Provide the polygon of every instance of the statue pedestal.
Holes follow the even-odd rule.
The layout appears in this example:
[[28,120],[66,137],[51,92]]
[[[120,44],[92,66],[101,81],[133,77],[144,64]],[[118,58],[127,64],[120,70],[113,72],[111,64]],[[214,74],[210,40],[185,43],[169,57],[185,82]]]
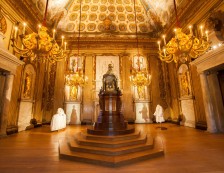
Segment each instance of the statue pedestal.
[[78,102],[65,102],[66,116],[66,124],[81,124],[80,109],[81,111],[81,102],[77,101]]
[[19,116],[18,121],[18,130],[19,132],[25,130],[26,130],[26,128],[30,125],[30,121],[32,118],[32,117],[33,101],[27,100],[29,101],[24,100],[20,102],[19,114],[18,118]]
[[179,99],[181,100],[181,107],[183,115],[183,120],[180,122],[181,124],[182,125],[195,128],[195,123],[196,125],[195,118],[194,103],[193,99],[191,98],[193,97],[187,97]]
[[121,105],[122,105],[120,96],[123,95],[118,90],[117,93],[112,93],[108,94],[103,92],[100,92],[99,97],[100,108],[101,108],[97,121],[94,126],[93,128],[88,128],[87,131],[89,134],[98,135],[109,135],[107,136],[120,135],[129,134],[134,132],[134,127],[129,127],[127,121],[124,120],[124,117],[121,111]]
[[150,101],[148,100],[136,100],[135,103],[135,108],[136,118],[135,123],[152,123],[152,121],[150,115],[151,111],[150,106]]

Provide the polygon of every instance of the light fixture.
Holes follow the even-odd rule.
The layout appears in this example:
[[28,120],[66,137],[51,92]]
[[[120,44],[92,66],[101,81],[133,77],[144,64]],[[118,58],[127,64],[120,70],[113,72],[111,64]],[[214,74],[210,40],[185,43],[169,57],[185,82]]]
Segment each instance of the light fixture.
[[205,31],[204,30],[203,26],[200,26],[200,32],[198,35],[201,37],[197,37],[193,35],[192,26],[189,26],[190,33],[188,34],[183,33],[181,28],[179,26],[178,18],[177,14],[176,1],[174,0],[174,5],[177,23],[177,28],[174,29],[175,35],[167,44],[165,35],[162,36],[163,41],[165,46],[161,47],[161,43],[162,42],[158,41],[159,52],[159,56],[160,60],[164,61],[167,63],[174,61],[175,63],[179,63],[179,61],[183,63],[187,62],[192,60],[190,59],[194,59],[205,53],[210,47],[210,44],[208,38],[208,31],[203,32]]
[[[45,13],[43,23],[42,25],[38,25],[38,33],[33,33],[25,35],[25,32],[27,24],[23,22],[23,30],[21,35],[20,36],[18,30],[18,26],[15,26],[12,41],[12,45],[14,49],[14,51],[23,57],[27,57],[31,59],[31,61],[36,61],[43,62],[47,61],[52,62],[63,60],[65,57],[65,52],[67,45],[67,44],[64,40],[64,36],[62,36],[61,46],[59,46],[55,40],[55,34],[56,30],[54,28],[52,31],[52,37],[51,37],[48,29],[46,26],[46,18],[48,6],[48,1],[50,0],[47,0],[46,3]],[[21,46],[17,46],[20,42]],[[18,36],[18,34],[20,38],[19,40]]]
[[146,68],[145,66],[144,68],[144,57],[139,54],[138,36],[137,29],[136,11],[135,0],[134,1],[134,5],[135,19],[136,35],[136,39],[137,51],[138,51],[137,55],[134,56],[132,60],[132,64],[131,71],[130,80],[133,85],[137,87],[137,91],[139,98],[140,99],[144,99],[144,90],[145,86],[146,86],[150,85],[151,81],[151,76],[148,72]]
[[69,86],[70,86],[70,96],[71,100],[77,100],[78,92],[78,88],[81,87],[82,87],[87,83],[88,79],[84,74],[84,71],[82,67],[78,67],[78,60],[80,60],[82,59],[79,54],[79,46],[80,36],[81,18],[81,6],[82,0],[80,0],[80,9],[79,24],[79,28],[77,48],[78,52],[75,56],[76,61],[75,62],[73,65],[72,70],[68,71],[66,77],[66,85]]

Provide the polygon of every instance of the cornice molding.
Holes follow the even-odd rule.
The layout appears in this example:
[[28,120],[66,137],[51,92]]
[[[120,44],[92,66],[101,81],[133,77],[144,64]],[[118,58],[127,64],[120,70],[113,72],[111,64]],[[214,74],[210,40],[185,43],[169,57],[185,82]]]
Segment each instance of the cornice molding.
[[[187,1],[188,3],[186,6],[179,8],[178,11],[179,20],[183,29],[185,29],[189,26],[188,25],[196,24],[196,25],[201,23],[201,21],[206,20],[206,17],[208,17],[211,11],[222,3],[222,1],[218,0],[205,0],[201,1],[197,0],[193,0],[191,1]],[[166,31],[164,32],[168,35],[169,33],[173,33],[173,29],[175,28],[176,20],[175,16],[173,16],[171,20],[172,21],[170,25],[171,26],[168,26]]]
[[37,8],[35,11],[35,9],[32,4],[32,3],[26,0],[2,0],[2,6],[5,12],[12,18],[16,21],[21,22],[26,21],[28,25],[31,29],[32,30],[34,31],[38,28],[36,27],[38,23],[41,23],[42,19],[42,17],[40,13],[38,13]]

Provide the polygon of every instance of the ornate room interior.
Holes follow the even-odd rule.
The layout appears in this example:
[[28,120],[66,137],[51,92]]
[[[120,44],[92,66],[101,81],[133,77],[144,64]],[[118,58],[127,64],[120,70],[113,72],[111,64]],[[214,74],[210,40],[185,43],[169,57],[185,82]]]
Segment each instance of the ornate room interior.
[[92,125],[96,123],[101,110],[99,95],[100,91],[103,87],[102,79],[110,63],[117,80],[117,86],[122,94],[121,99],[122,104],[121,108],[124,118],[128,123],[136,126],[153,125],[157,122],[154,113],[159,104],[163,110],[163,116],[165,123],[183,128],[189,128],[195,130],[199,129],[210,134],[224,134],[224,128],[224,33],[224,2],[220,0],[75,0],[1,0],[0,5],[0,137],[8,137],[38,128],[44,128],[50,124],[53,116],[59,108],[63,109],[66,116],[66,124],[72,128],[77,128],[87,125]]

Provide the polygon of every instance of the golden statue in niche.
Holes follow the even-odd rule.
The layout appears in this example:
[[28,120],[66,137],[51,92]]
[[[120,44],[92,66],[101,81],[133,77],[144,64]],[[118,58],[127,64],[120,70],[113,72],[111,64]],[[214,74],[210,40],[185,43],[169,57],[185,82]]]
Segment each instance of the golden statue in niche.
[[24,98],[30,98],[31,96],[31,77],[32,75],[28,73],[26,73],[25,76],[24,88],[23,95]]
[[187,72],[186,72],[181,75],[180,76],[180,80],[181,92],[181,96],[186,96],[190,94],[189,85],[188,79],[187,76]]
[[77,100],[78,90],[78,86],[71,86],[70,89],[70,100]]

